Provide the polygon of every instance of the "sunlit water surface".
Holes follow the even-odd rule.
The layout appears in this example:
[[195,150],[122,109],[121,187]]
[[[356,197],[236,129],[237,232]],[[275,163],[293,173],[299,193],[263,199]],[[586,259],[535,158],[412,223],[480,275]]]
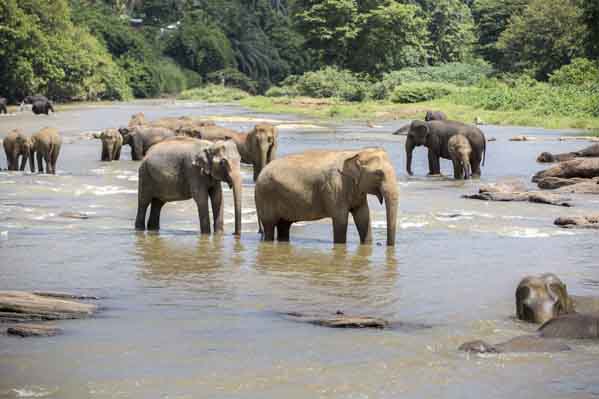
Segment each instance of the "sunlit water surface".
[[[66,110],[48,117],[25,113],[0,118],[0,138],[16,126],[31,134],[43,126],[57,126],[65,139],[55,176],[0,171],[0,289],[63,291],[99,295],[103,311],[92,319],[61,322],[66,334],[52,338],[24,339],[0,336],[0,398],[29,397],[74,398],[415,398],[438,397],[467,398],[599,398],[599,344],[575,343],[572,353],[475,357],[456,351],[461,342],[479,337],[494,342],[532,331],[532,327],[514,321],[514,288],[524,274],[556,272],[576,295],[599,295],[597,232],[562,230],[551,225],[558,215],[583,214],[597,208],[599,198],[573,196],[573,209],[523,203],[490,203],[461,199],[461,195],[474,192],[480,184],[507,179],[529,180],[542,166],[534,161],[540,151],[562,152],[587,145],[580,142],[508,142],[509,137],[519,134],[556,136],[564,133],[526,128],[483,126],[484,133],[498,140],[490,143],[481,181],[464,182],[427,178],[426,150],[415,150],[415,178],[406,177],[403,138],[389,134],[404,123],[396,120],[371,129],[362,123],[329,123],[324,130],[297,127],[280,129],[279,156],[314,148],[338,149],[380,146],[387,150],[398,172],[401,195],[397,247],[385,247],[385,210],[371,197],[375,245],[361,246],[351,222],[347,246],[333,245],[330,220],[293,225],[291,243],[261,243],[257,232],[250,167],[244,167],[243,236],[239,241],[231,235],[233,220],[232,192],[226,189],[226,235],[200,237],[195,202],[168,203],[163,210],[160,233],[136,233],[133,228],[137,202],[137,166],[126,147],[121,162],[100,163],[100,141],[81,139],[80,133],[126,124],[131,113],[142,111],[151,119],[171,115],[213,116],[220,124],[245,131],[255,123],[244,118],[260,117],[298,125],[299,119],[289,116],[258,115],[236,106],[156,102],[140,102]],[[279,315],[290,311],[329,314],[339,310],[353,314],[376,316],[404,323],[392,330],[334,330],[295,322]],[[86,213],[91,217],[83,221],[59,217],[65,210]],[[443,173],[451,175],[450,161],[442,161]]]

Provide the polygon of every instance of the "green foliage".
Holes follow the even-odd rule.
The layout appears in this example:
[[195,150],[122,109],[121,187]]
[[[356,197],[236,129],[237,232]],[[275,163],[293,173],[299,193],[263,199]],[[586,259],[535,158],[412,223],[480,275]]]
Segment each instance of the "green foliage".
[[587,31],[586,42],[587,55],[591,58],[599,59],[599,0],[581,0],[580,3],[583,13],[582,20],[585,25]]
[[248,93],[236,88],[224,87],[220,85],[206,85],[206,86],[183,91],[177,98],[181,100],[208,101],[206,102],[230,102],[243,99],[249,96]]
[[299,94],[295,86],[284,86],[280,87],[274,86],[272,87],[266,91],[265,96],[270,97],[295,97],[299,95]]
[[257,83],[238,70],[233,68],[224,69],[207,74],[206,81],[215,84],[224,84],[226,86],[237,88],[242,90],[251,94],[257,94],[258,90],[258,86]]
[[576,58],[570,63],[553,72],[550,76],[549,82],[554,85],[560,86],[567,85],[580,85],[599,84],[599,63],[583,58]]
[[397,103],[403,103],[407,104],[428,101],[444,97],[452,93],[456,90],[455,86],[447,84],[431,82],[416,82],[414,83],[408,83],[395,87],[390,97],[391,101]]
[[545,0],[531,0],[523,13],[514,15],[508,27],[501,35],[496,47],[502,52],[504,62],[502,66],[507,71],[528,73],[540,80],[545,80],[552,71],[568,63],[574,58],[582,56],[584,51],[585,28],[581,21],[582,11],[578,6],[576,0],[554,0],[549,2]]
[[429,27],[433,47],[429,57],[431,63],[463,62],[471,60],[472,56],[473,48],[476,38],[474,31],[474,22],[469,7],[461,0],[437,0],[431,12],[430,26]]
[[299,95],[320,98],[329,98],[333,97],[348,101],[362,101],[366,96],[367,83],[358,76],[347,70],[342,70],[332,67],[327,67],[318,71],[312,72],[308,72],[298,77],[293,77],[281,83],[285,86],[289,86]]

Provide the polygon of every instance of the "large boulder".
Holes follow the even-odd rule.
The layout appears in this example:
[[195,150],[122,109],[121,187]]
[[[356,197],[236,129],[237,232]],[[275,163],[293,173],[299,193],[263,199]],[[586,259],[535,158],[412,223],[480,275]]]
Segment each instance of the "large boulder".
[[578,158],[573,160],[562,162],[549,168],[539,172],[533,176],[532,182],[538,182],[542,179],[549,177],[566,178],[585,178],[589,179],[599,177],[599,158]]

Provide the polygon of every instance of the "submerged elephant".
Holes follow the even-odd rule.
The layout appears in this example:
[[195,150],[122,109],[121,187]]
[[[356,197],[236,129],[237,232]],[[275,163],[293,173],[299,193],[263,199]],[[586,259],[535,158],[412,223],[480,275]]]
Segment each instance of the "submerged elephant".
[[472,148],[467,138],[460,134],[458,134],[453,136],[449,139],[448,146],[449,153],[453,164],[454,172],[454,179],[469,179],[471,175],[471,168],[470,161],[472,150]]
[[62,140],[57,130],[53,128],[44,128],[29,138],[30,148],[30,154],[29,158],[31,173],[35,172],[35,157],[37,160],[38,170],[39,174],[44,172],[42,161],[45,161],[46,165],[46,173],[52,174],[56,174],[56,164],[60,151],[62,143]]
[[413,121],[407,136],[405,146],[407,157],[407,173],[412,176],[412,152],[416,146],[426,146],[428,149],[429,175],[440,175],[440,158],[451,159],[448,146],[449,139],[456,134],[461,134],[466,137],[469,142],[472,149],[470,156],[470,162],[472,170],[472,175],[477,177],[481,175],[481,161],[484,166],[484,161],[486,150],[486,140],[482,131],[476,127],[458,122],[454,121],[432,121],[428,122],[418,121]]
[[202,234],[210,234],[209,201],[211,205],[214,219],[214,232],[223,232],[224,208],[221,181],[225,181],[233,190],[235,213],[235,235],[241,235],[241,200],[242,192],[239,154],[234,143],[230,141],[211,142],[187,137],[176,137],[162,142],[152,147],[141,164],[139,170],[138,208],[135,226],[137,230],[145,230],[147,208],[151,205],[150,215],[147,226],[149,230],[158,230],[160,226],[160,212],[166,202],[194,199],[197,205]]
[[529,322],[542,324],[537,331],[537,335],[517,337],[503,343],[493,345],[480,340],[471,341],[460,346],[460,350],[478,353],[527,352],[549,352],[569,350],[569,346],[560,341],[547,340],[544,338],[578,339],[599,339],[599,301],[593,301],[587,310],[591,313],[577,313],[575,309],[579,302],[584,302],[589,300],[584,298],[571,298],[568,294],[566,286],[556,275],[548,273],[537,276],[529,276],[522,279],[516,290],[516,314],[518,319]]
[[[6,155],[8,167],[8,170],[14,171],[19,170],[24,171],[30,151],[30,139],[18,129],[15,129],[6,136],[3,141],[3,145]],[[19,157],[22,157],[20,167],[19,166]]]
[[0,97],[0,114],[5,113],[3,114],[7,114],[7,99],[3,97]]
[[384,149],[378,148],[370,148],[359,150],[335,151],[310,151],[274,160],[263,169],[256,182],[255,199],[258,216],[263,230],[263,240],[274,241],[276,228],[278,241],[288,241],[291,224],[300,221],[311,221],[331,217],[333,222],[334,243],[346,243],[348,217],[351,213],[359,233],[361,243],[366,243],[372,240],[370,213],[366,194],[376,195],[380,203],[385,202],[387,217],[387,245],[393,246],[395,242],[399,192],[395,171]]
[[100,139],[102,143],[101,161],[115,161],[120,159],[120,155],[123,142],[123,137],[117,129],[107,129],[98,134],[94,134],[94,138]]
[[278,132],[275,126],[265,123],[257,124],[249,133],[240,133],[233,130],[213,125],[200,127],[184,128],[180,132],[186,135],[193,136],[206,140],[216,140],[231,139],[236,145],[241,157],[241,162],[253,165],[253,179],[256,181],[260,173],[267,164],[275,159],[278,145]]
[[578,157],[599,157],[599,144],[594,144],[590,146],[578,151],[568,152],[569,153],[552,154],[548,152],[544,152],[539,155],[536,162],[557,162],[568,161]]
[[32,105],[32,112],[37,115],[41,114],[45,114],[48,115],[50,111],[55,112],[55,111],[51,102],[47,100],[44,101],[42,100],[38,101],[35,101]]
[[442,120],[446,120],[448,119],[446,114],[441,111],[427,111],[425,117],[425,121]]
[[122,136],[122,144],[131,146],[131,152],[132,160],[137,161],[142,160],[150,147],[166,139],[175,137],[177,135],[171,130],[166,128],[158,127],[136,126],[132,128],[123,128],[119,129],[119,132]]

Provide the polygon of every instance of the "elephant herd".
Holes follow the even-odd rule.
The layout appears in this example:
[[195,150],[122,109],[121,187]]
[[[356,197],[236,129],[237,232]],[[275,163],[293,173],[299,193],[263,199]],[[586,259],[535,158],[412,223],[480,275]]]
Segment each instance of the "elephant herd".
[[[32,174],[35,172],[35,159],[37,159],[38,172],[43,173],[44,171],[43,162],[45,162],[46,168],[46,173],[55,174],[56,168],[56,164],[62,144],[62,140],[57,130],[53,128],[44,128],[35,134],[28,137],[17,128],[8,134],[3,143],[8,165],[8,170],[25,170],[28,158]],[[21,161],[19,166],[19,158]]]

